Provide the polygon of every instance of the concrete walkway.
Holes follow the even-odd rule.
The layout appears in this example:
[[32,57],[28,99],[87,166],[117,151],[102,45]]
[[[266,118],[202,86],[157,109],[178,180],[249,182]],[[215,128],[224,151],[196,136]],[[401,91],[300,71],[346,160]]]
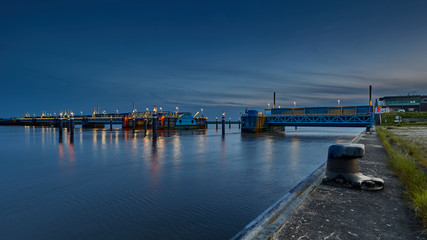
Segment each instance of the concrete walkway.
[[382,178],[385,182],[385,190],[377,192],[368,192],[357,190],[333,187],[321,184],[309,195],[293,214],[274,234],[273,239],[427,239],[427,236],[422,234],[423,229],[418,220],[403,198],[404,186],[387,166],[388,156],[376,134],[367,134],[363,133],[356,143],[365,144],[366,156],[359,161],[361,174]]

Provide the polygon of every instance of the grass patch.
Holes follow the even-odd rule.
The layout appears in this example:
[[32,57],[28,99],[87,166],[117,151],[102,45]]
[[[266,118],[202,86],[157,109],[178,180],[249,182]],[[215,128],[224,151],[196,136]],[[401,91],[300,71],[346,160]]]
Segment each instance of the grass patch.
[[407,141],[392,134],[382,127],[377,127],[377,133],[385,148],[389,156],[389,160],[390,166],[395,170],[396,174],[404,184],[406,188],[405,196],[409,199],[411,207],[414,209],[416,214],[420,217],[425,230],[427,230],[427,178],[424,172],[417,163],[417,162],[421,163],[419,158],[422,153]]

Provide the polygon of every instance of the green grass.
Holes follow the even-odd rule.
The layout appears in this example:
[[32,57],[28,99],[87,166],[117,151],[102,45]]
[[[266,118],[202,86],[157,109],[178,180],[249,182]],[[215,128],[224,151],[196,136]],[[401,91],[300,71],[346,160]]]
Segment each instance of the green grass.
[[385,148],[389,156],[389,160],[390,166],[395,170],[396,174],[404,184],[406,188],[405,194],[409,201],[411,206],[415,211],[415,212],[420,218],[425,230],[427,230],[427,178],[424,172],[417,163],[419,161],[414,153],[418,151],[417,149],[408,149],[409,143],[403,139],[398,137],[381,127],[377,127],[377,133]]
[[[404,119],[414,118],[427,119],[427,112],[394,112],[390,113],[382,113],[381,116],[381,125],[391,126],[398,125],[398,124],[394,122],[396,117],[397,116],[401,116],[403,120]],[[423,121],[405,122],[405,121],[400,124],[402,125],[427,125],[427,121]]]

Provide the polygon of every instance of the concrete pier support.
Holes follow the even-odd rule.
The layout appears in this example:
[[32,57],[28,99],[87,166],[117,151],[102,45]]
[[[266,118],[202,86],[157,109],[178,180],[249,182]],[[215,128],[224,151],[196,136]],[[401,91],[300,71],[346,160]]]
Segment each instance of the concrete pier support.
[[62,120],[63,120],[61,116],[59,119],[58,117],[58,128],[60,137],[62,137],[63,129],[63,124]]
[[73,143],[74,139],[74,119],[75,118],[71,117],[69,123],[70,140],[70,143]]
[[156,139],[157,137],[158,120],[157,113],[155,110],[153,116],[152,121],[152,125],[153,135],[153,139]]

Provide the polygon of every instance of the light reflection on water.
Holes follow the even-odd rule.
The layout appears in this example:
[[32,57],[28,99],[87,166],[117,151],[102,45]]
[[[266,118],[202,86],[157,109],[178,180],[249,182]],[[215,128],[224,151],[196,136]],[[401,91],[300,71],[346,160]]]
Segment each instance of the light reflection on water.
[[65,129],[61,137],[57,129],[38,127],[0,127],[0,148],[2,155],[0,162],[0,238],[5,239],[177,239],[227,239],[231,237],[325,161],[328,145],[337,142],[350,142],[362,129],[307,128],[291,129],[284,134],[241,134],[237,128],[227,129],[225,137],[211,125],[209,130],[159,132],[159,137],[154,142],[150,131],[103,130],[75,129],[74,138]]

